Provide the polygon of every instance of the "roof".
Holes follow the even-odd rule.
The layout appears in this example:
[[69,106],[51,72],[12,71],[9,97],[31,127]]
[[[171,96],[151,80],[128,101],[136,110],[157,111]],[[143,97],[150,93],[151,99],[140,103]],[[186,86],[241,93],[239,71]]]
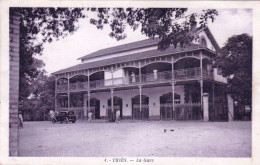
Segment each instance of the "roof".
[[217,42],[211,32],[207,26],[206,28],[204,28],[205,33],[206,33],[210,40],[213,45],[217,51],[220,49],[220,48]]
[[119,62],[125,62],[142,59],[146,58],[159,56],[171,54],[175,54],[177,53],[190,51],[202,49],[206,49],[204,46],[196,44],[191,43],[190,45],[186,45],[185,47],[176,47],[178,48],[173,47],[173,46],[163,51],[159,50],[153,50],[137,53],[131,54],[129,55],[116,57],[98,61],[95,62],[85,63],[80,64],[64,69],[58,71],[53,73],[54,74],[58,74],[63,73],[80,70],[92,68],[96,67],[105,66],[118,63]]
[[[108,48],[102,49],[92,53],[79,58],[77,59],[79,60],[84,59],[88,59],[96,57],[104,56],[109,54],[122,52],[124,51],[128,51],[134,49],[151,46],[158,45],[158,44],[160,40],[159,38],[156,38],[152,39],[148,39],[135,42],[130,43]],[[218,51],[219,47],[215,39],[210,31],[208,27],[202,28],[200,27],[196,29],[196,32],[199,32],[204,30],[206,34],[207,34],[213,45]]]
[[114,53],[116,53],[124,51],[128,51],[130,50],[139,48],[144,47],[156,45],[159,43],[160,39],[159,38],[155,38],[153,39],[148,39],[135,42],[130,43],[117,46],[104,49],[99,50],[90,54],[86,55],[82,57],[78,58],[78,60],[83,59],[88,59],[90,58],[102,56]]

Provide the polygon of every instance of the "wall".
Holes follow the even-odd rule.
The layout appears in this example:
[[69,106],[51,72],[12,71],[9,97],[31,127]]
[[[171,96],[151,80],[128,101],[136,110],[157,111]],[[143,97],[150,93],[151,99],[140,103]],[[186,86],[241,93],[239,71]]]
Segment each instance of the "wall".
[[[150,118],[155,118],[159,119],[160,115],[160,102],[159,100],[162,95],[173,91],[171,86],[167,86],[165,87],[144,88],[142,88],[142,95],[145,95],[149,97],[149,112]],[[132,112],[132,98],[138,95],[139,95],[139,89],[130,89],[132,90],[128,90],[114,91],[114,95],[123,99],[123,117],[127,118],[131,118]],[[96,98],[100,100],[100,115],[102,116],[106,116],[107,100],[111,98],[111,93],[109,92],[101,92],[99,93],[92,93],[91,96]],[[181,97],[181,103],[184,103],[184,86],[182,85],[178,85],[176,86],[175,87],[175,93],[179,94]],[[128,106],[125,105],[127,104]]]
[[18,156],[19,140],[18,142],[19,136],[19,129],[18,124],[19,126],[18,111],[18,102],[19,82],[19,29],[20,20],[19,13],[12,13],[11,15],[10,13],[9,26],[9,46],[10,74],[9,81],[10,85],[9,90],[9,155],[12,156]]
[[219,75],[217,72],[217,68],[213,68],[213,76],[214,80],[218,82],[227,83],[227,78],[222,76],[223,75]]

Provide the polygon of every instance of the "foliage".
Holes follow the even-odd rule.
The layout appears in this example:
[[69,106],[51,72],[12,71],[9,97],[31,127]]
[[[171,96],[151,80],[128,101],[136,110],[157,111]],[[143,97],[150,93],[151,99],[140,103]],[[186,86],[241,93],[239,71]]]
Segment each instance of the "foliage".
[[44,118],[44,113],[46,117],[49,112],[49,110],[54,109],[55,85],[55,80],[53,76],[48,77],[44,75],[42,75],[34,81],[32,87],[33,87],[32,94],[22,102],[20,102],[19,109],[30,114],[31,114],[31,116],[29,120],[43,120]]
[[36,79],[45,72],[43,68],[45,64],[40,60],[36,58],[35,59],[35,55],[41,55],[43,48],[43,44],[46,42],[52,42],[54,38],[58,39],[66,36],[71,33],[75,31],[78,27],[77,23],[79,18],[84,18],[85,16],[82,12],[83,8],[10,8],[10,16],[15,12],[19,12],[21,14],[20,29],[20,79],[19,88],[23,90],[19,90],[19,101],[22,102],[30,95],[32,91],[31,86],[34,80]]
[[216,57],[216,61],[214,65],[214,66],[220,68],[223,76],[228,77],[229,89],[234,95],[235,99],[236,100],[243,104],[247,104],[251,105],[252,93],[252,37],[247,34],[240,34],[242,35],[237,35],[230,37],[223,48],[221,48]]
[[188,8],[92,8],[87,10],[89,10],[93,12],[97,12],[97,19],[91,18],[90,23],[95,25],[99,29],[103,29],[104,25],[109,25],[111,29],[110,37],[116,38],[118,40],[124,39],[127,36],[125,32],[126,26],[130,26],[133,30],[137,30],[140,25],[141,27],[141,33],[145,35],[150,38],[159,37],[161,40],[158,46],[159,49],[165,49],[169,48],[169,46],[173,45],[176,47],[179,43],[181,46],[185,46],[185,44],[189,44],[192,40],[196,38],[195,32],[197,24],[199,24],[201,28],[206,26],[209,19],[213,22],[218,14],[217,10],[213,9],[202,10],[202,13],[192,13],[187,15]]

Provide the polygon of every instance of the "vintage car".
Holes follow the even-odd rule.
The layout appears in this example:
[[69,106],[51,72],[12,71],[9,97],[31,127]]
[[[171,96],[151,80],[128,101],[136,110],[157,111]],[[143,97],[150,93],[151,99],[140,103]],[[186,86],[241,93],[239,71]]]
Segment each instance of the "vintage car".
[[73,111],[60,111],[57,116],[55,116],[52,120],[53,124],[54,123],[58,122],[63,123],[63,122],[66,123],[70,122],[75,123],[76,119],[76,117]]

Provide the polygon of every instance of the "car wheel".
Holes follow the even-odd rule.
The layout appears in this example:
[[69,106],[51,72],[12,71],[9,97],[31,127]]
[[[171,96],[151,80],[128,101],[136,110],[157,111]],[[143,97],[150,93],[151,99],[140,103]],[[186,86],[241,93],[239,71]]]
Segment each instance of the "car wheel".
[[72,123],[75,123],[75,121],[72,121]]

